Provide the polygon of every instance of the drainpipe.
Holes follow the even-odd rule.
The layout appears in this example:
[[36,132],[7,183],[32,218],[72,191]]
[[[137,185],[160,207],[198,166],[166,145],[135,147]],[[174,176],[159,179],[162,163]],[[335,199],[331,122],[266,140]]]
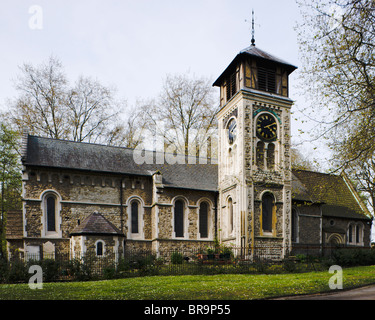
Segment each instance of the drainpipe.
[[123,233],[125,237],[124,238],[123,247],[124,245],[123,252],[124,256],[125,255],[126,233],[125,235],[124,225],[124,218],[123,201],[123,182],[124,178],[122,177],[121,176],[120,183],[120,198],[119,196],[120,204],[120,229],[122,233]]
[[218,232],[217,228],[218,218],[218,208],[217,210],[218,202],[218,198],[219,194],[220,193],[216,192],[215,197],[215,201],[214,206],[215,204],[214,219],[214,230],[215,228],[214,233],[215,233],[214,236],[217,241],[218,239]]

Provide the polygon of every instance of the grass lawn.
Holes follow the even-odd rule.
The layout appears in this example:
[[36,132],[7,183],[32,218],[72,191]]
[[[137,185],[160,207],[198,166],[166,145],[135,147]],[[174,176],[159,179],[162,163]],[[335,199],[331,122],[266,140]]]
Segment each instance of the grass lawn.
[[[0,300],[44,299],[63,300],[99,300],[106,299],[141,300],[145,299],[154,300],[208,300],[241,300],[262,299],[276,296],[315,293],[325,291],[330,291],[328,283],[333,274],[326,272],[297,273],[293,274],[251,275],[215,275],[155,276],[100,281],[53,283],[43,283],[43,289],[31,290],[27,284],[0,285]],[[348,268],[343,270],[343,283],[344,289],[375,283],[375,266]]]

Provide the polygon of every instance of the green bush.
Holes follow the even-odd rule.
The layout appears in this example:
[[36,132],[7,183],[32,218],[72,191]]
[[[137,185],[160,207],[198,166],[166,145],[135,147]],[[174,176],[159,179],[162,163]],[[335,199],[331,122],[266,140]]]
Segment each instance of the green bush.
[[9,267],[9,265],[6,259],[0,259],[0,283],[6,283],[8,279]]
[[27,282],[30,276],[29,272],[28,274],[28,269],[26,265],[23,261],[19,260],[14,260],[10,265],[9,269],[7,282],[12,283]]
[[177,252],[173,252],[171,256],[171,260],[172,264],[182,264],[183,262],[183,255],[180,253],[176,251]]
[[347,248],[343,249],[338,249],[333,251],[332,255],[332,259],[334,263],[343,267],[356,266],[362,266],[371,265],[375,264],[375,250],[371,249],[366,249]]
[[43,281],[46,282],[52,282],[57,280],[59,276],[59,262],[58,262],[53,259],[45,259],[37,263],[33,263],[41,266],[43,271]]

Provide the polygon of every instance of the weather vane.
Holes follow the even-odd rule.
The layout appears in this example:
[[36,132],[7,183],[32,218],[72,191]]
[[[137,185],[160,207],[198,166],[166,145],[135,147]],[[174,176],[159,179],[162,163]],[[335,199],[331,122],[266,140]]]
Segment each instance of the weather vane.
[[[251,43],[254,47],[255,45],[255,29],[254,24],[255,26],[254,19],[254,11],[252,8],[252,36]],[[246,18],[245,21],[245,22],[249,22]]]
[[254,10],[252,10],[252,36],[251,43],[254,47],[255,45],[255,35],[254,20]]

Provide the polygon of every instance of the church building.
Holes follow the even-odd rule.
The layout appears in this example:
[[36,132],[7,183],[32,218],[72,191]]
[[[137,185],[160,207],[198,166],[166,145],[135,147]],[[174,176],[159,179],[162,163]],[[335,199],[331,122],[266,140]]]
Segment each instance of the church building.
[[322,247],[328,244],[369,246],[371,221],[369,212],[346,175],[334,175],[301,170],[291,170],[291,110],[293,101],[289,96],[289,76],[297,67],[261,50],[253,44],[239,52],[213,85],[220,89],[220,110],[217,115],[218,123],[218,159],[203,164],[198,161],[169,164],[156,161],[157,154],[151,152],[152,163],[136,163],[133,149],[52,139],[24,134],[22,154],[23,173],[22,180],[23,212],[8,212],[7,241],[9,255],[35,255],[42,256],[67,254],[74,256],[91,252],[99,256],[112,254],[118,258],[129,250],[152,250],[159,254],[169,250],[191,251],[213,245],[215,239],[227,246],[238,248],[250,259],[260,248],[265,249],[270,259],[282,259],[294,250],[307,245]]

